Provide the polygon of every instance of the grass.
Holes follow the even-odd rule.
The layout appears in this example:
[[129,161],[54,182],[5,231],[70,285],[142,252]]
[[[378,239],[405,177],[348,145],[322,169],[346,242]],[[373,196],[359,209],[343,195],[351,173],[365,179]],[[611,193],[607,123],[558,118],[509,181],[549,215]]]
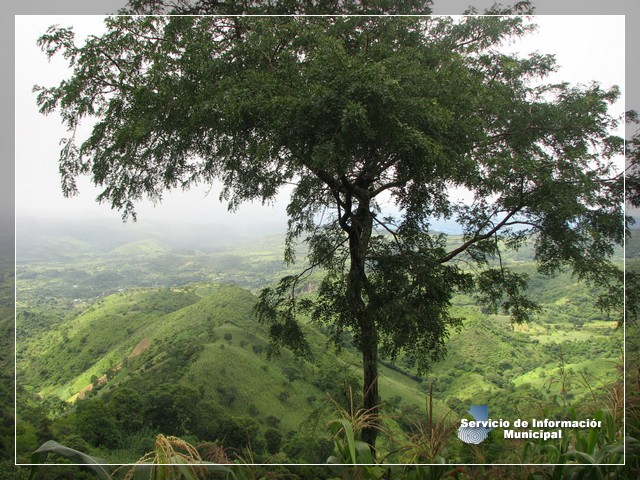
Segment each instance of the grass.
[[[262,419],[272,416],[279,418],[285,431],[294,430],[304,421],[311,412],[310,406],[305,399],[312,395],[322,398],[322,392],[303,382],[289,382],[284,374],[279,369],[265,359],[256,356],[252,351],[242,348],[234,348],[223,342],[217,342],[206,346],[196,362],[191,365],[183,380],[184,385],[203,387],[205,397],[218,400],[219,404],[224,405],[233,414],[250,416]],[[221,390],[225,392],[236,392],[232,401],[225,400],[220,393]]]
[[[589,376],[597,379],[606,380],[610,377],[615,370],[616,359],[595,359],[593,360],[586,360],[575,363],[568,363],[564,365],[564,369],[567,370],[575,381],[579,372],[588,372]],[[560,367],[556,364],[551,363],[539,367],[513,379],[513,383],[517,386],[528,383],[537,388],[547,387],[550,383],[556,385],[561,374]],[[583,389],[576,385],[574,391]]]

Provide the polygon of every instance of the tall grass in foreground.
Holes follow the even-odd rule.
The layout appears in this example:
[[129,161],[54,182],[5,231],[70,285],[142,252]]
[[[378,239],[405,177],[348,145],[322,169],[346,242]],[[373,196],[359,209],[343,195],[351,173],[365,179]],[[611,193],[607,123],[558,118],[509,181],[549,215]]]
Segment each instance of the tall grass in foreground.
[[[436,419],[433,413],[433,386],[425,403],[426,417],[413,419],[411,432],[393,436],[369,410],[356,408],[351,390],[345,405],[333,400],[336,418],[328,423],[334,445],[333,454],[327,458],[327,466],[320,475],[314,474],[318,479],[371,480],[394,479],[419,480],[503,480],[515,479],[538,480],[628,480],[640,478],[640,443],[635,436],[624,434],[620,389],[622,384],[615,384],[606,391],[596,394],[596,389],[587,385],[594,394],[589,416],[602,423],[602,428],[585,430],[571,429],[558,441],[526,440],[509,443],[509,449],[504,449],[496,463],[517,463],[523,466],[498,466],[456,467],[455,452],[460,446],[455,437],[457,422],[444,418]],[[226,480],[293,479],[307,478],[296,473],[297,466],[248,466],[238,464],[247,461],[238,456],[233,465],[224,447],[212,442],[196,447],[177,437],[157,435],[153,450],[142,457],[136,465],[109,470],[100,460],[54,442],[46,442],[32,456],[33,463],[43,463],[52,454],[85,464],[99,480],[202,480],[210,478],[221,478]],[[401,460],[414,464],[403,467],[386,467],[367,444],[360,440],[360,433],[366,426],[376,426],[384,436],[394,437]],[[576,421],[587,413],[557,403],[544,414]],[[636,413],[640,389],[628,392],[627,408]],[[639,429],[634,416],[628,419],[627,429],[636,436]],[[37,479],[37,467],[32,467],[30,480]],[[471,456],[478,453],[470,448]],[[246,455],[251,459],[251,450]]]

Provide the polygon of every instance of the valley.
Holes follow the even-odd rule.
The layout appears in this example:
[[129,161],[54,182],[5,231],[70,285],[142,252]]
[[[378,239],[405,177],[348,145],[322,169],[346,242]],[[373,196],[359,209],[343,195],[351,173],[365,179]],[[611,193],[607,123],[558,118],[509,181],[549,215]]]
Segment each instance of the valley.
[[[328,344],[328,327],[303,318],[303,329],[312,350],[309,358],[296,358],[286,349],[275,350],[269,340],[269,325],[258,324],[252,312],[260,289],[304,267],[282,263],[284,235],[272,232],[253,238],[227,228],[230,237],[220,238],[214,229],[183,228],[179,235],[165,236],[159,228],[133,232],[113,225],[114,236],[102,235],[98,227],[25,224],[23,239],[19,235],[16,272],[18,415],[18,455],[24,459],[45,439],[54,439],[114,463],[134,462],[150,449],[156,433],[179,436],[195,444],[218,442],[229,448],[229,457],[253,463],[324,463],[334,447],[326,422],[335,417],[337,405],[348,411],[361,395],[360,354],[347,342],[338,350]],[[593,303],[598,291],[563,273],[550,279],[535,272],[530,249],[526,246],[503,261],[530,275],[529,296],[543,307],[531,322],[514,326],[506,315],[488,313],[469,295],[457,295],[452,306],[452,315],[462,319],[461,329],[450,329],[446,358],[432,365],[430,371],[420,377],[402,355],[395,360],[380,359],[380,390],[385,426],[391,434],[380,445],[392,461],[407,461],[398,450],[397,437],[411,431],[415,422],[424,421],[431,402],[434,418],[458,421],[472,404],[489,404],[492,415],[508,418],[574,408],[578,414],[607,406],[608,396],[619,384],[624,339],[615,313],[600,312]],[[312,275],[301,287],[301,295],[313,297],[320,278]],[[463,461],[469,453],[453,446],[440,453],[455,461]],[[302,245],[298,257],[305,258]]]

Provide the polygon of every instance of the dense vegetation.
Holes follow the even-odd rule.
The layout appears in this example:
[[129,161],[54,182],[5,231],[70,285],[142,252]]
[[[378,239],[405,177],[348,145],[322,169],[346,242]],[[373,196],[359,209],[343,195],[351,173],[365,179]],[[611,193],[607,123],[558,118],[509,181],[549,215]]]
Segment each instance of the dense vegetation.
[[[339,353],[327,348],[327,330],[309,321],[304,325],[314,354],[307,360],[296,359],[285,350],[271,358],[268,327],[255,322],[251,310],[257,299],[250,291],[278,278],[285,267],[275,260],[282,238],[275,236],[206,253],[177,251],[171,246],[137,239],[100,252],[99,242],[85,242],[84,248],[96,254],[55,260],[40,256],[37,243],[23,243],[30,260],[18,263],[18,460],[29,461],[31,452],[50,439],[113,463],[134,462],[153,449],[156,435],[177,436],[197,446],[202,459],[265,463],[324,463],[349,445],[347,437],[333,436],[327,422],[350,410],[351,401],[359,402],[358,353],[346,344]],[[424,376],[419,376],[408,361],[381,359],[381,393],[386,432],[378,446],[388,462],[431,462],[441,458],[450,463],[551,462],[554,458],[549,448],[503,439],[493,434],[482,446],[470,448],[455,437],[455,430],[471,404],[488,404],[492,418],[524,418],[528,417],[585,418],[595,415],[610,415],[613,427],[598,434],[597,448],[620,441],[622,416],[620,367],[622,340],[617,317],[609,317],[592,305],[596,292],[576,282],[567,273],[554,278],[539,277],[524,251],[504,260],[531,277],[530,295],[545,308],[529,324],[513,325],[506,316],[486,314],[469,295],[456,297],[453,314],[464,319],[462,329],[450,331],[447,357]],[[554,448],[563,453],[586,433],[576,429]],[[191,275],[219,280],[227,275],[240,286],[210,282],[193,283]],[[312,277],[302,287],[302,295],[313,295],[317,285]],[[77,242],[61,237],[50,237],[54,243]],[[147,285],[152,277],[155,287],[132,288],[134,284]],[[125,275],[117,276],[125,264],[132,267]],[[505,442],[513,442],[520,447],[504,449]],[[84,280],[74,287],[74,275]],[[424,401],[431,401],[431,417]],[[613,455],[602,462],[618,461]],[[154,264],[152,274],[145,262]]]

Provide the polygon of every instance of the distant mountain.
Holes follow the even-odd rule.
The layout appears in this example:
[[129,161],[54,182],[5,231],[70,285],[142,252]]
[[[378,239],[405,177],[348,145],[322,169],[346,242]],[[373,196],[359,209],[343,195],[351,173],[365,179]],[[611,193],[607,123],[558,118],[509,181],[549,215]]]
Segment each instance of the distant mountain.
[[100,220],[89,220],[78,222],[27,217],[19,217],[16,222],[16,254],[18,261],[43,259],[58,260],[62,261],[74,258],[81,254],[101,254],[126,244],[147,240],[157,240],[172,250],[212,252],[226,246],[232,246],[240,242],[247,242],[256,236],[262,236],[270,230],[249,232],[242,224],[229,225],[223,224],[190,224],[177,221],[157,222],[144,221],[124,223],[114,219]]
[[[261,225],[255,222],[244,224],[240,222],[232,224],[186,223],[173,219],[162,222],[144,220],[124,223],[116,219],[75,221],[29,217],[17,217],[16,222],[16,255],[19,261],[26,260],[48,260],[64,261],[75,257],[80,254],[101,254],[123,245],[144,240],[158,240],[170,250],[191,253],[198,251],[209,253],[217,251],[222,248],[249,242],[274,234],[282,235],[286,228],[285,224],[277,227],[272,224]],[[431,226],[432,230],[452,235],[461,234],[461,229],[454,221],[434,220]],[[7,238],[12,240],[14,232],[7,232]],[[0,246],[3,237],[0,235]]]

